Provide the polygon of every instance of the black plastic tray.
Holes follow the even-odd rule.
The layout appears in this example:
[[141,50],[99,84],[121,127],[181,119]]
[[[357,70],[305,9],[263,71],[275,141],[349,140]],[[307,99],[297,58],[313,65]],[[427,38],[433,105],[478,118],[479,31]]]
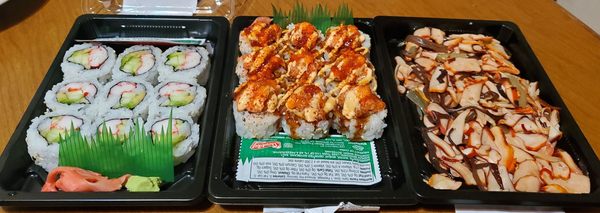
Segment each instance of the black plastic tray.
[[[209,200],[215,203],[229,205],[301,205],[305,206],[328,205],[337,205],[341,201],[367,205],[412,205],[416,203],[411,192],[406,184],[400,160],[399,151],[395,141],[396,136],[395,131],[390,131],[396,124],[393,118],[398,115],[393,112],[389,112],[386,121],[388,125],[382,138],[375,141],[378,159],[380,164],[382,179],[380,183],[370,186],[351,186],[299,183],[270,183],[244,182],[236,181],[236,168],[239,152],[240,138],[235,132],[235,127],[232,112],[232,92],[238,84],[238,79],[234,71],[239,53],[238,43],[239,39],[239,34],[245,27],[249,26],[256,17],[237,17],[234,21],[232,27],[225,71],[223,80],[222,97],[220,104],[219,121],[217,128],[220,132],[214,139],[214,146],[209,187]],[[378,79],[382,79],[383,75],[380,75],[375,47],[376,43],[372,28],[372,19],[355,19],[356,26],[364,32],[370,34],[372,40],[371,60],[376,67]],[[390,100],[390,95],[386,89],[386,84],[380,80],[378,92],[387,104]]]
[[[202,201],[206,196],[204,192],[212,137],[214,130],[213,122],[217,119],[216,112],[221,81],[226,39],[229,26],[228,21],[222,17],[190,17],[156,16],[92,15],[83,15],[77,19],[65,40],[55,59],[24,114],[6,147],[0,159],[0,205],[23,206],[180,206],[191,205]],[[43,99],[45,93],[54,85],[62,81],[63,75],[60,69],[60,64],[67,49],[75,44],[75,39],[90,39],[115,36],[124,37],[186,37],[207,38],[214,46],[214,53],[211,59],[211,66],[209,82],[206,86],[208,93],[204,113],[199,121],[201,129],[201,136],[196,154],[185,163],[175,168],[175,182],[162,188],[162,192],[148,193],[111,192],[105,193],[44,193],[40,191],[47,175],[46,171],[33,163],[28,153],[25,140],[26,131],[30,124],[32,119],[44,113],[46,109]],[[117,53],[123,51],[128,45],[109,45],[115,49]],[[168,47],[160,46],[163,50]]]
[[502,43],[512,54],[512,62],[521,70],[521,76],[529,80],[539,82],[540,97],[549,103],[562,109],[560,113],[561,129],[566,137],[559,141],[557,146],[567,151],[583,169],[589,171],[591,180],[591,194],[559,194],[512,192],[489,192],[481,191],[474,187],[462,187],[455,191],[434,189],[423,182],[424,177],[428,177],[435,171],[424,157],[426,151],[423,145],[423,140],[415,127],[422,126],[414,104],[404,96],[395,91],[395,86],[388,87],[394,91],[392,109],[404,117],[400,130],[403,137],[399,140],[408,179],[414,190],[420,203],[429,204],[505,204],[528,205],[566,206],[583,205],[600,205],[600,162],[571,115],[519,29],[514,23],[503,21],[466,20],[448,19],[397,17],[387,17],[377,16],[375,20],[376,29],[382,61],[385,68],[385,77],[394,79],[393,71],[395,66],[394,57],[399,54],[399,49],[396,45],[416,29],[426,26],[439,28],[448,34],[457,33],[478,33],[494,37]]

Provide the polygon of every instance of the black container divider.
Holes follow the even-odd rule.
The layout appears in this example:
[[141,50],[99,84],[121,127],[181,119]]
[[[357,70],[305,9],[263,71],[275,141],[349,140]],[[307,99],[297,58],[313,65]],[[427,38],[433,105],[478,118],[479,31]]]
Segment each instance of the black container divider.
[[[77,19],[38,89],[8,143],[0,159],[0,205],[9,206],[188,206],[204,201],[206,196],[205,191],[208,163],[216,115],[226,44],[226,39],[229,27],[228,21],[222,17],[143,16],[107,15],[83,15]],[[211,66],[209,81],[206,87],[208,91],[204,113],[199,120],[200,128],[200,139],[196,154],[185,163],[176,167],[175,182],[161,188],[160,192],[131,193],[127,192],[64,193],[45,193],[39,192],[47,175],[46,171],[33,163],[28,154],[25,140],[26,131],[30,124],[32,119],[44,113],[46,109],[43,98],[44,94],[56,84],[62,81],[63,75],[61,71],[60,64],[66,51],[75,44],[75,39],[90,39],[115,36],[124,37],[138,37],[205,38],[213,44],[214,52],[211,58]],[[128,46],[122,45],[108,45],[115,49],[117,54]],[[168,46],[158,46],[165,51]]]
[[[300,205],[304,206],[335,205],[342,201],[365,205],[414,205],[415,201],[411,192],[406,184],[400,161],[399,152],[396,141],[396,131],[391,130],[396,124],[393,118],[398,115],[389,111],[386,120],[387,126],[382,138],[375,141],[382,178],[381,182],[371,186],[352,186],[302,183],[268,183],[244,182],[236,181],[236,171],[240,142],[240,138],[235,132],[235,128],[232,109],[232,92],[238,84],[238,79],[234,72],[239,54],[238,44],[239,34],[245,27],[249,26],[256,17],[237,17],[233,23],[231,32],[222,90],[223,91],[220,104],[219,121],[217,128],[220,132],[214,139],[214,146],[209,185],[209,200],[215,203],[227,205]],[[371,61],[376,65],[377,79],[382,79],[375,46],[377,42],[374,36],[372,26],[372,19],[355,19],[355,25],[361,30],[371,36]],[[386,83],[380,80],[378,90],[384,101],[389,104],[391,94],[386,89]]]
[[400,148],[403,152],[402,156],[406,175],[409,183],[413,188],[420,203],[427,204],[495,204],[528,205],[564,206],[599,205],[600,201],[600,163],[593,150],[590,146],[539,62],[519,29],[514,23],[503,21],[468,20],[379,16],[374,19],[381,61],[384,68],[384,78],[393,79],[395,63],[394,57],[400,54],[397,44],[416,29],[427,26],[441,29],[448,34],[463,33],[477,33],[495,37],[512,55],[511,59],[521,72],[521,76],[531,81],[539,81],[540,97],[549,103],[562,109],[560,113],[561,129],[566,137],[558,143],[558,147],[567,151],[583,169],[587,169],[590,175],[591,185],[591,194],[560,194],[513,192],[491,192],[481,191],[474,187],[468,187],[464,186],[457,190],[435,190],[422,181],[435,171],[425,158],[425,150],[422,139],[416,128],[423,125],[417,113],[415,105],[407,98],[397,92],[394,85],[388,88],[394,92],[391,109],[402,116],[401,123],[399,127],[402,137],[398,140]]

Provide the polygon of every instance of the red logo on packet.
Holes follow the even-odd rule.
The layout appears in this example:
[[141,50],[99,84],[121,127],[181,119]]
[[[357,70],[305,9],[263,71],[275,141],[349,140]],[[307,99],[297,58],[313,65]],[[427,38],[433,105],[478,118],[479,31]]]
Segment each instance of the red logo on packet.
[[268,148],[270,147],[276,149],[280,149],[281,147],[281,142],[277,141],[256,141],[255,143],[254,141],[250,147],[251,150],[258,150]]

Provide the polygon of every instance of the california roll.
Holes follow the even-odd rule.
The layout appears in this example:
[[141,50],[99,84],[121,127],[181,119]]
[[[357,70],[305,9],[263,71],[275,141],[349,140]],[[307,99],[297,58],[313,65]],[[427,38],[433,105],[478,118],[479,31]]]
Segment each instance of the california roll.
[[[186,162],[194,153],[199,141],[199,125],[194,122],[189,116],[185,116],[173,114],[171,118],[171,129],[173,148],[174,165]],[[149,119],[145,125],[145,129],[150,131],[155,136],[163,133],[167,133],[169,122],[169,115],[161,115],[160,117]]]
[[174,114],[191,116],[192,120],[196,121],[202,112],[205,104],[206,94],[206,89],[193,81],[183,80],[175,80],[161,83],[155,87],[156,91],[149,109],[149,113],[151,116],[166,115],[170,115],[171,109]]
[[44,101],[48,108],[55,111],[57,110],[74,111],[86,108],[94,103],[98,93],[101,88],[101,84],[96,80],[85,80],[82,79],[78,80],[67,80],[55,85],[51,90],[47,91],[45,96]]
[[25,140],[27,144],[28,153],[32,158],[36,165],[39,165],[47,171],[50,171],[58,166],[59,148],[60,139],[65,137],[72,127],[76,130],[80,130],[82,134],[89,134],[89,120],[80,113],[74,112],[56,111],[54,112],[49,112],[33,119],[31,122],[32,123],[27,131],[27,135]]
[[158,62],[162,52],[159,48],[153,46],[143,45],[136,45],[128,48],[123,51],[117,58],[116,63],[112,71],[113,75],[113,79],[117,79],[127,77],[133,77],[137,78],[142,79],[153,84],[155,84],[157,80],[158,70],[157,72]]
[[148,113],[148,107],[154,94],[153,86],[148,82],[138,79],[130,77],[131,78],[127,78],[114,80],[106,84],[101,90],[99,98],[101,98],[95,105],[90,108],[87,112],[90,117],[95,117],[109,112],[107,111],[118,109],[131,110],[134,116],[142,116],[144,119]]
[[122,139],[128,138],[130,132],[133,128],[136,120],[142,124],[143,124],[143,120],[139,117],[136,119],[134,119],[133,112],[129,110],[121,109],[117,110],[112,110],[102,115],[92,123],[91,128],[92,128],[91,132],[93,136],[96,132],[102,133],[105,127],[112,135]]
[[115,61],[116,55],[114,50],[110,47],[96,43],[85,43],[81,44],[75,45],[66,52],[61,64],[61,68],[64,74],[64,79],[66,80],[83,78],[91,80],[98,80],[101,82],[105,82],[110,79],[110,73]]
[[207,82],[209,75],[210,63],[208,51],[204,47],[186,46],[176,46],[170,48],[163,52],[158,69],[159,75],[158,80],[162,82],[167,81],[173,78],[186,79],[197,79],[197,83],[204,86]]

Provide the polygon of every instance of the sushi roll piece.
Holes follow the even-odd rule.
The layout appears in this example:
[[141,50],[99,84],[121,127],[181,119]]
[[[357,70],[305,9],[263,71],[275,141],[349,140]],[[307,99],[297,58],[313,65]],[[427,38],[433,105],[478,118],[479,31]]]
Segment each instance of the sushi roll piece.
[[282,38],[286,45],[288,45],[294,50],[298,50],[303,49],[308,50],[312,50],[316,48],[318,43],[320,43],[324,38],[323,34],[313,25],[308,22],[299,22],[301,23],[291,24],[287,26],[288,32],[284,33]]
[[284,131],[291,137],[295,139],[319,139],[327,136],[330,128],[329,113],[335,107],[335,99],[327,97],[320,87],[312,84],[306,84],[297,87],[289,92],[290,94],[285,101],[283,108],[283,113],[282,126]]
[[68,131],[70,131],[72,125],[77,130],[81,131],[82,135],[88,135],[90,122],[80,113],[76,112],[54,111],[35,118],[31,121],[32,123],[27,131],[26,142],[29,155],[31,156],[36,165],[39,165],[47,171],[50,171],[58,166],[59,154],[59,142],[61,137],[65,137]]
[[324,41],[322,43],[322,47],[321,47],[324,52],[324,58],[327,60],[334,60],[338,54],[344,49],[355,50],[363,49],[368,51],[371,47],[370,36],[366,34],[361,31],[354,25],[339,25],[341,26],[332,27],[327,30]]
[[133,77],[141,79],[156,85],[158,73],[157,68],[159,63],[156,61],[160,59],[162,51],[157,47],[146,45],[136,45],[128,48],[118,55],[115,66],[112,68],[113,79],[118,79],[126,77]]
[[373,91],[376,91],[377,83],[375,78],[374,67],[366,57],[359,53],[349,50],[343,50],[339,57],[338,56],[334,62],[328,64],[322,69],[324,73],[326,87],[328,92],[335,96],[339,94],[341,88],[347,85],[370,85]]
[[56,85],[45,94],[44,101],[48,108],[54,111],[60,110],[71,111],[77,111],[86,108],[95,102],[98,92],[101,88],[101,84],[96,80],[66,80]]
[[130,76],[129,78],[117,79],[106,84],[101,90],[95,105],[89,107],[86,112],[89,117],[97,117],[107,113],[111,110],[122,109],[132,112],[135,117],[141,116],[141,117],[146,118],[148,114],[148,108],[152,98],[154,95],[154,88],[150,83]]
[[239,40],[239,46],[241,54],[247,54],[251,53],[255,49],[259,49],[273,44],[277,42],[281,35],[282,29],[276,24],[272,23],[272,19],[267,17],[257,17],[251,25],[247,27],[240,33]]
[[290,58],[287,62],[287,71],[282,79],[283,81],[281,82],[283,89],[291,88],[295,85],[300,84],[315,84],[319,86],[324,91],[324,78],[318,75],[318,71],[319,72],[323,65],[323,61],[316,51],[311,51],[304,49],[300,49],[292,54]]
[[162,54],[158,68],[159,75],[158,79],[160,82],[167,81],[171,78],[186,79],[197,79],[197,83],[204,86],[208,81],[210,65],[209,54],[207,50],[203,47],[185,46],[176,46],[168,49]]
[[206,89],[193,81],[187,80],[172,80],[174,81],[163,82],[156,86],[154,96],[150,105],[149,113],[151,116],[160,115],[169,115],[172,109],[173,114],[192,116],[192,120],[196,121],[203,111],[206,97]]
[[169,121],[171,120],[173,149],[174,165],[177,165],[186,162],[194,153],[199,141],[199,125],[192,121],[191,117],[183,115],[172,114],[172,119],[169,119],[169,115],[161,115],[160,117],[149,119],[145,125],[145,129],[150,130],[152,135],[156,136],[168,130]]
[[380,99],[378,95],[373,92],[370,87],[364,85],[360,86],[347,86],[343,88],[341,93],[337,100],[337,104],[333,111],[334,113],[334,121],[333,126],[339,133],[344,135],[352,141],[370,141],[381,137],[383,133],[384,129],[387,125],[384,120],[387,115],[387,111],[385,103]]
[[[129,110],[121,109],[116,110],[111,110],[106,113],[102,115],[92,123],[91,128],[91,135],[96,135],[96,133],[102,133],[105,124],[107,130],[109,130],[112,135],[121,138],[128,138],[130,130],[134,127],[134,119],[133,112]],[[140,124],[144,123],[142,119],[138,117],[137,120]]]
[[238,60],[237,66],[235,71],[238,76],[240,84],[250,80],[270,79],[274,79],[278,78],[286,72],[285,67],[286,63],[277,53],[275,46],[268,46],[255,51],[250,54],[245,55],[241,56]]
[[270,136],[279,131],[279,123],[280,117],[277,112],[278,104],[278,98],[277,94],[281,92],[277,83],[275,80],[264,79],[264,80],[246,82],[237,87],[234,91],[233,111],[236,128],[236,133],[243,138],[265,138]]
[[64,80],[79,79],[90,79],[88,80],[96,79],[101,82],[105,82],[109,80],[111,70],[115,62],[116,56],[115,51],[110,47],[96,43],[85,43],[81,44],[75,45],[66,52],[61,64],[61,68],[64,74]]

